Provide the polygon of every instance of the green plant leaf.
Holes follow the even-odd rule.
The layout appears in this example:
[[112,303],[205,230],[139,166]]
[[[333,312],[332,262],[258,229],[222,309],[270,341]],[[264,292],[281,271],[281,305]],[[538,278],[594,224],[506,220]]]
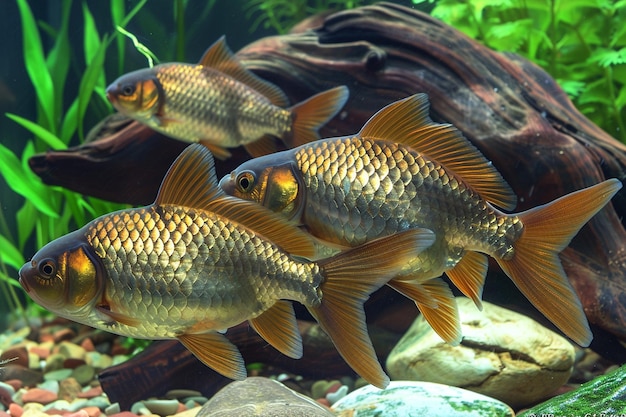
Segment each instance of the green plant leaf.
[[596,63],[603,67],[607,67],[626,63],[626,47],[619,50],[614,50],[603,48],[594,51],[587,61],[589,63]]
[[24,265],[25,261],[24,257],[19,249],[14,246],[11,242],[2,235],[0,235],[0,251],[1,261],[12,267],[17,270],[18,270]]
[[56,218],[59,216],[54,207],[49,203],[45,197],[47,194],[46,189],[41,182],[37,182],[33,181],[34,174],[26,172],[18,159],[10,149],[0,143],[0,158],[3,162],[0,166],[0,172],[11,189],[33,203],[42,212],[51,217]]
[[16,217],[18,224],[18,246],[21,250],[24,248],[27,241],[35,228],[36,221],[39,215],[40,215],[35,207],[28,199],[17,212]]
[[36,136],[42,140],[49,146],[53,149],[58,150],[66,149],[67,147],[66,143],[61,140],[57,136],[41,126],[29,120],[14,114],[6,113],[6,117],[12,120],[31,132]]
[[23,51],[26,69],[35,90],[41,110],[43,111],[48,129],[55,133],[55,122],[54,106],[50,104],[55,102],[53,81],[47,68],[39,32],[27,0],[17,0],[22,22],[23,40]]
[[[46,60],[47,68],[52,80],[55,94],[55,102],[47,105],[54,105],[54,115],[57,116],[63,114],[63,93],[67,77],[70,64],[71,50],[68,34],[68,29],[70,17],[70,13],[72,1],[63,2],[62,20],[61,27],[54,37],[55,41],[54,45],[50,51]],[[55,117],[55,129],[56,127],[56,121],[59,117]]]

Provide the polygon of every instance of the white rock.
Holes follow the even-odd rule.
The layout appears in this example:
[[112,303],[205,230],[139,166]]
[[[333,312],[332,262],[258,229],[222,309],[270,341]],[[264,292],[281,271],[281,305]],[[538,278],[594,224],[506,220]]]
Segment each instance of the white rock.
[[541,400],[565,383],[571,374],[575,355],[573,345],[564,338],[525,316],[483,301],[483,312],[479,311],[471,300],[460,296],[457,300],[461,322],[463,340],[459,346],[452,346],[443,342],[420,315],[390,354],[387,361],[387,369],[392,379],[428,381],[461,387],[499,399],[514,407],[520,407]]
[[438,417],[514,417],[514,412],[510,407],[495,399],[460,388],[428,382],[404,381],[392,381],[386,389],[381,390],[371,385],[366,386],[354,391],[334,404],[330,409],[339,417],[355,416],[362,417],[376,417],[380,416],[391,417],[419,416]]

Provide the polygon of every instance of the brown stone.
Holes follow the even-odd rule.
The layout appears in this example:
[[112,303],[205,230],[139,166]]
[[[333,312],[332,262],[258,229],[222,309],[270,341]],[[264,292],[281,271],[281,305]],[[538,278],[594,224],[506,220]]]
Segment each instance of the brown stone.
[[103,391],[101,386],[97,386],[95,387],[89,389],[89,390],[79,393],[77,397],[80,398],[91,398],[99,396],[103,394]]
[[19,380],[23,386],[33,386],[38,383],[43,381],[43,377],[41,372],[26,368],[22,366],[16,365],[8,365],[2,368],[3,376],[7,381],[12,380]]
[[24,403],[34,402],[45,405],[57,400],[58,396],[53,392],[48,390],[37,388],[33,388],[23,393],[22,399]]
[[48,347],[37,345],[39,346],[34,346],[30,348],[30,352],[36,355],[41,359],[47,359],[50,354],[50,350]]
[[73,378],[71,377],[64,380],[60,381],[59,385],[59,389],[58,398],[71,402],[78,397],[78,396],[82,391],[82,386]]
[[90,338],[86,338],[81,342],[80,346],[88,352],[91,352],[95,351],[95,347],[92,340]]
[[53,334],[53,340],[57,343],[70,340],[76,336],[76,332],[71,329],[67,328],[64,328],[57,331]]
[[0,357],[0,361],[9,363],[13,365],[17,365],[25,367],[28,367],[29,364],[28,351],[24,346],[10,348],[3,352],[3,353]]
[[23,413],[23,407],[16,403],[13,403],[9,405],[9,414],[13,417],[21,417]]

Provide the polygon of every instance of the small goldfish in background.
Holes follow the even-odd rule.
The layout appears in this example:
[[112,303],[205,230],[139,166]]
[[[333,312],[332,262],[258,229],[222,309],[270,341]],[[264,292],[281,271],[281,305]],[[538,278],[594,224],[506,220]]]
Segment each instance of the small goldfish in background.
[[304,260],[315,256],[314,244],[310,236],[262,206],[225,195],[218,185],[211,152],[203,146],[195,144],[185,149],[168,171],[154,204],[146,207],[122,210],[97,218],[80,229],[47,244],[19,272],[21,285],[33,300],[56,314],[87,325],[130,337],[154,339],[178,339],[206,365],[232,379],[242,379],[247,375],[240,353],[221,332],[246,320],[268,343],[292,358],[301,358],[303,346],[290,299],[305,305],[336,345],[338,350],[355,371],[376,386],[384,387],[389,381],[378,362],[366,329],[363,304],[372,292],[384,285],[411,259],[434,242],[434,233],[425,229],[414,229],[377,240],[317,262]]
[[342,86],[320,93],[290,108],[285,108],[288,99],[278,87],[258,77],[243,67],[228,48],[223,36],[206,51],[199,64],[177,63],[167,63],[129,73],[115,80],[106,90],[108,99],[118,111],[166,135],[186,142],[200,142],[212,150],[216,157],[224,159],[231,155],[226,149],[242,145],[255,157],[276,151],[275,138],[280,138],[286,143],[307,142],[319,139],[318,129],[337,114],[348,98],[348,89]]
[[[352,247],[413,228],[424,228],[434,231],[436,241],[409,263],[402,276],[388,283],[403,293],[403,285],[412,281],[425,285],[445,273],[456,286],[479,306],[488,264],[487,255],[492,256],[532,304],[569,337],[582,346],[589,345],[592,335],[579,299],[568,280],[558,256],[585,223],[609,202],[622,185],[618,179],[611,179],[591,187],[569,194],[550,203],[521,213],[508,214],[495,207],[510,211],[516,207],[516,196],[492,164],[453,125],[433,123],[428,114],[429,104],[425,94],[417,94],[389,105],[377,113],[353,136],[325,139],[245,162],[219,183],[228,194],[259,203],[276,212],[330,245]],[[435,310],[425,317],[441,337],[454,344],[460,341],[459,329],[450,320],[458,320],[452,315],[441,315]],[[407,294],[412,298],[420,305],[420,298]]]

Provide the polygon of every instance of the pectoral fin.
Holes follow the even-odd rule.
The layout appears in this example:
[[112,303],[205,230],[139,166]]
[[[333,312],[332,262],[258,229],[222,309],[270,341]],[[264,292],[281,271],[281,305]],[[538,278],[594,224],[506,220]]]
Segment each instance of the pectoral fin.
[[297,359],[302,357],[303,350],[301,336],[298,329],[294,311],[291,302],[281,300],[261,315],[249,321],[256,332],[260,335],[269,343],[282,353],[292,358]]
[[203,363],[226,377],[237,380],[243,380],[247,375],[243,358],[237,348],[222,334],[210,332],[212,333],[194,334],[183,334],[178,337],[179,341],[199,359]]
[[140,323],[140,320],[127,316],[123,314],[112,311],[110,305],[100,305],[95,308],[99,313],[110,319],[107,322],[107,324],[112,325],[116,323],[120,323],[130,327],[138,327]]

